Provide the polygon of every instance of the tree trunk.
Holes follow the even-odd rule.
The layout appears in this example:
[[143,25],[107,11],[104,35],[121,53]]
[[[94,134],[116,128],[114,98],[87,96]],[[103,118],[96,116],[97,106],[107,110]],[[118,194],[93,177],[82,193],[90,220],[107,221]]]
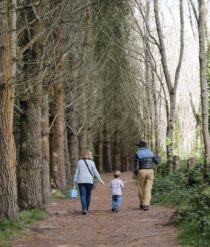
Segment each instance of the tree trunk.
[[113,151],[113,170],[117,170],[120,169],[120,153],[118,139],[118,134],[116,131],[114,135]]
[[73,173],[74,174],[77,162],[79,159],[79,140],[76,134],[72,133],[71,132],[70,145],[70,156],[71,170],[71,174],[73,177]]
[[167,158],[169,171],[172,172],[173,170],[173,142],[174,126],[175,122],[176,104],[176,95],[173,93],[171,93],[170,96],[170,113],[167,125],[167,137],[169,138],[169,142],[167,146]]
[[66,183],[69,184],[70,184],[72,180],[71,167],[69,152],[68,138],[67,134],[67,130],[66,128],[64,135],[64,163],[65,169],[66,179]]
[[[155,141],[155,149],[156,155],[160,156],[160,123],[159,118],[160,120],[159,114],[160,100],[161,100],[160,98],[158,102],[158,97],[155,91],[153,91],[154,107],[154,125]],[[155,88],[155,77],[153,72],[152,75],[152,87]]]
[[[16,218],[18,214],[17,197],[16,174],[16,153],[13,134],[13,116],[14,94],[14,85],[12,81],[16,73],[16,64],[15,60],[16,56],[16,2],[17,1],[13,0],[10,7],[11,13],[9,16],[9,8],[7,1],[2,1],[1,6],[2,16],[0,20],[0,27],[1,31],[0,36],[0,162],[1,166],[0,179],[1,183],[0,184],[0,221],[6,218]],[[9,28],[11,29],[9,37]],[[6,25],[10,23],[10,27]],[[10,21],[8,20],[10,15]]]
[[173,159],[173,171],[178,171],[180,168],[180,160],[179,156],[174,156]]
[[210,140],[208,128],[208,95],[206,73],[207,48],[206,45],[206,37],[205,32],[206,34],[207,21],[208,5],[208,1],[206,0],[200,0],[199,3],[199,18],[198,22],[199,42],[199,51],[200,73],[200,78],[201,94],[202,116],[202,131],[204,143],[205,157],[205,168],[208,169],[210,168]]
[[104,139],[103,148],[103,160],[104,170],[108,172],[112,171],[111,153],[111,146],[109,137],[106,128],[103,132]]
[[104,153],[103,158],[104,170],[107,172],[111,172],[112,170],[111,154],[111,146],[109,141],[104,141],[103,148],[104,146]]
[[169,117],[167,120],[167,136],[170,142],[167,146],[167,156],[168,166],[170,171],[173,171],[173,137],[175,120],[176,108],[176,95],[178,83],[179,81],[180,71],[183,59],[184,47],[184,26],[183,5],[183,0],[179,0],[180,10],[180,47],[179,58],[175,73],[174,85],[173,85],[169,71],[167,58],[166,53],[166,49],[164,41],[164,37],[161,25],[159,14],[159,2],[160,1],[156,0],[154,2],[154,7],[155,19],[158,37],[159,39],[159,45],[158,45],[160,53],[162,66],[169,95],[170,105]]
[[52,146],[51,154],[51,158],[52,176],[53,182],[56,187],[57,188],[62,190],[65,188],[66,184],[66,179],[64,163],[64,94],[63,83],[61,82],[57,82],[54,86],[54,98],[52,106],[52,118],[53,124],[52,122],[51,137]]
[[42,145],[41,138],[41,110],[39,100],[33,99],[28,99],[30,100],[20,102],[20,105],[23,112],[20,119],[20,155],[18,175],[19,179],[18,183],[19,193],[19,206],[23,209],[39,208],[41,209],[43,208],[42,187],[41,171],[42,157],[42,153],[41,149]]
[[103,144],[101,140],[101,138],[98,142],[98,167],[100,172],[104,171],[103,170]]
[[51,197],[50,188],[50,177],[49,164],[50,160],[49,147],[49,105],[48,96],[47,94],[43,96],[42,109],[41,123],[42,131],[42,154],[43,158],[42,163],[43,161],[42,168],[42,179],[43,201],[44,205],[47,205],[50,201],[50,195]]
[[126,165],[125,163],[126,167],[126,171],[129,171],[130,169],[129,165],[128,152],[127,153],[125,157],[125,159]]
[[78,119],[75,105],[73,105],[69,110],[69,119],[68,130],[69,146],[69,150],[71,169],[71,173],[72,177],[73,177],[78,159],[79,159],[79,140],[77,135],[78,129]]

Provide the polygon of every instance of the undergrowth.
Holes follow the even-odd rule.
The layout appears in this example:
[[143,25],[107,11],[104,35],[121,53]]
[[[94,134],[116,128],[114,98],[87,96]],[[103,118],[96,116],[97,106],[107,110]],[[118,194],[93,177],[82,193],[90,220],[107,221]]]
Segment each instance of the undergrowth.
[[15,237],[20,236],[23,234],[23,230],[28,226],[34,222],[37,221],[44,219],[45,215],[46,214],[42,211],[37,209],[32,209],[34,210],[25,210],[21,212],[20,212],[18,220],[11,219],[7,219],[1,222],[0,225],[0,244],[1,244],[6,247],[6,246],[10,246],[8,242],[8,240],[9,240]]
[[153,203],[158,204],[170,206],[175,208],[175,212],[172,218],[172,222],[180,229],[180,233],[178,237],[178,241],[184,246],[210,247],[210,190],[209,181],[210,183],[209,175],[204,172],[201,164],[197,165],[188,172],[183,169],[170,175],[164,176],[156,175],[153,188]]

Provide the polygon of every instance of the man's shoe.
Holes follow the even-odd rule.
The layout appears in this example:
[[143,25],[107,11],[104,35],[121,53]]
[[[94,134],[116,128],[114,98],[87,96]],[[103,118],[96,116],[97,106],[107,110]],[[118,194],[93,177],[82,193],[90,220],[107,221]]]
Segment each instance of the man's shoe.
[[144,211],[148,211],[149,210],[149,206],[148,205],[144,205],[143,208]]
[[143,205],[140,205],[140,209],[144,209]]

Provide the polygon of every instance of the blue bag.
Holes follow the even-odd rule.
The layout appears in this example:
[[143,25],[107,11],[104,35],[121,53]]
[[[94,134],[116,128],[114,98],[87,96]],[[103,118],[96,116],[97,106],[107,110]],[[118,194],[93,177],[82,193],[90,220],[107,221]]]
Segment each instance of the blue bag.
[[75,199],[77,198],[78,194],[78,192],[75,185],[74,186],[74,187],[69,190],[69,194],[68,192],[70,198]]

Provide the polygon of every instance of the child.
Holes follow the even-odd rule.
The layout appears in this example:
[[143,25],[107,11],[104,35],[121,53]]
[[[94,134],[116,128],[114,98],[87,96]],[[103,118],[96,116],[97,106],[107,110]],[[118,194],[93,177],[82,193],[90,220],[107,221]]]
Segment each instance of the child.
[[122,200],[122,191],[124,188],[124,184],[120,178],[119,180],[120,174],[121,174],[119,170],[115,170],[113,175],[114,177],[114,179],[112,179],[109,185],[111,189],[112,193],[112,211],[118,213],[120,208],[121,208]]

